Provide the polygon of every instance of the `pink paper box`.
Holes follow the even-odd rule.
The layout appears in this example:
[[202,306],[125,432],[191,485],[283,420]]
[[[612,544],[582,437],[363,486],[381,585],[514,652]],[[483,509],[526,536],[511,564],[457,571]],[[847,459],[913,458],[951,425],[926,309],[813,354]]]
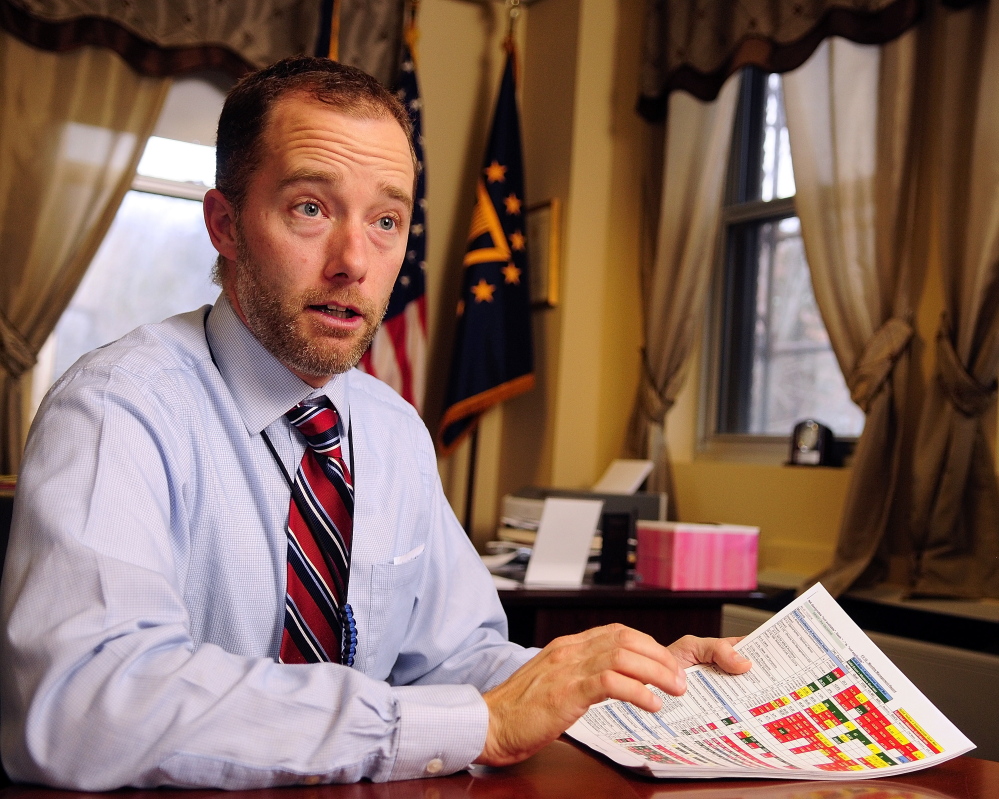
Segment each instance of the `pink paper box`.
[[674,590],[754,590],[757,586],[757,556],[759,528],[746,526],[662,522],[639,520],[637,524],[637,555],[635,581],[640,584]]

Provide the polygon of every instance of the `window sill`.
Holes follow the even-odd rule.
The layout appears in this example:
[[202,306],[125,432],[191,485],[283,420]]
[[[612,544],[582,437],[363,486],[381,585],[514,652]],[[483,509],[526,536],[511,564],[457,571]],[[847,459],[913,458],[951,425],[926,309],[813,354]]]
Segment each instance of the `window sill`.
[[[716,434],[700,441],[695,456],[695,460],[718,461],[772,465],[789,465],[790,436],[739,435],[733,434]],[[801,468],[838,468],[851,465],[853,453],[856,445],[857,438],[844,438],[833,442],[839,457],[835,466]]]

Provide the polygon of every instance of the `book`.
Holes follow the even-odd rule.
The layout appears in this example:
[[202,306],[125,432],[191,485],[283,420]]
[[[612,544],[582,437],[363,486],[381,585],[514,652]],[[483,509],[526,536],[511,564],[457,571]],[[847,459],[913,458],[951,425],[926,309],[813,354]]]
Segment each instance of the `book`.
[[974,746],[902,673],[856,625],[821,585],[815,585],[735,646],[754,664],[744,675],[729,675],[708,664],[686,668],[687,690],[682,697],[669,696],[650,686],[663,700],[662,710],[651,714],[623,701],[609,700],[593,706],[566,733],[620,764],[659,778],[748,778],[852,780],[901,774],[935,765],[972,750]]

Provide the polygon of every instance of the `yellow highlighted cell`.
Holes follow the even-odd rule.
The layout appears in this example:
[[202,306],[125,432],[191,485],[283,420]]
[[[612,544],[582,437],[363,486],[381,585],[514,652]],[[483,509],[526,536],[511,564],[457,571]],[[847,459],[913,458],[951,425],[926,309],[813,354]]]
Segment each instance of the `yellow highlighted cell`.
[[892,736],[897,741],[902,744],[907,744],[908,741],[898,728],[891,724],[890,724],[885,728]]
[[909,723],[912,728],[924,738],[924,740],[939,752],[944,752],[943,748],[932,738],[928,735],[924,729],[918,725],[915,721],[905,710],[900,708],[897,712]]

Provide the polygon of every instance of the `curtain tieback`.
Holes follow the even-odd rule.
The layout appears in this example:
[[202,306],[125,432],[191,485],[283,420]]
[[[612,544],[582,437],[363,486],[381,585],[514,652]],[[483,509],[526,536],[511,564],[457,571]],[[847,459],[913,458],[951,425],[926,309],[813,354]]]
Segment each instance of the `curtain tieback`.
[[873,400],[889,377],[898,360],[909,345],[913,335],[912,325],[900,318],[892,317],[881,326],[867,343],[859,361],[849,376],[848,383],[852,399],[866,414]]
[[32,351],[28,342],[20,332],[12,325],[4,314],[0,312],[0,364],[12,378],[17,379],[36,363],[36,356]]
[[643,349],[642,355],[643,367],[643,373],[641,385],[641,407],[648,421],[661,426],[668,411],[673,404],[672,400],[667,399],[657,387],[648,360],[647,351]]
[[959,412],[968,417],[978,416],[985,411],[997,389],[997,385],[995,381],[989,386],[982,385],[969,373],[957,354],[952,341],[952,332],[948,314],[944,312],[936,339],[938,379],[945,393],[952,404]]

